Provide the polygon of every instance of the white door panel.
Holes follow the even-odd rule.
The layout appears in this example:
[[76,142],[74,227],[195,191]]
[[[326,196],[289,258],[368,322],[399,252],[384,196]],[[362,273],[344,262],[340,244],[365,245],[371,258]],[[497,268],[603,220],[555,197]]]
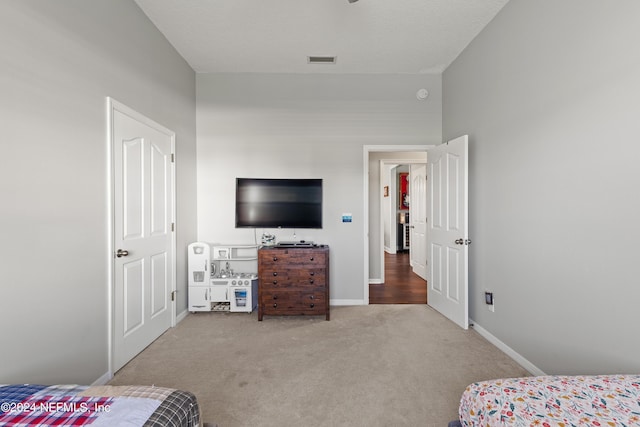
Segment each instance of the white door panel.
[[140,137],[129,140],[122,140],[121,145],[122,154],[121,156],[122,170],[126,172],[122,174],[122,234],[121,239],[125,240],[138,239],[143,237],[143,228],[144,220],[143,201],[144,193],[142,172],[143,164],[143,141]]
[[170,174],[169,168],[171,152],[166,150],[166,147],[162,147],[155,141],[151,141],[151,190],[150,217],[151,221],[150,236],[166,236],[168,232],[167,226],[169,225],[167,207],[170,205],[167,202],[167,196],[169,193],[167,186],[170,182]]
[[150,297],[151,305],[150,309],[152,318],[158,316],[169,310],[168,301],[166,297],[170,292],[168,280],[167,261],[167,253],[161,253],[151,256],[151,270],[152,274],[151,279],[151,299]]
[[427,243],[426,236],[426,220],[427,216],[426,209],[426,164],[411,164],[409,176],[410,184],[410,225],[411,229],[410,248],[410,253],[411,263],[414,273],[426,280],[427,278],[427,272],[426,261],[427,263],[426,250]]
[[469,242],[468,233],[468,137],[464,136],[428,150],[427,163],[428,208],[427,241],[428,304],[463,328],[468,329],[468,246]]
[[460,302],[460,296],[462,284],[460,280],[461,258],[461,254],[459,250],[447,248],[447,264],[448,270],[447,274],[448,278],[447,283],[447,296],[449,300],[458,303]]
[[113,244],[116,253],[120,250],[120,256],[114,257],[113,291],[112,308],[113,315],[112,358],[112,371],[116,371],[147,346],[174,323],[175,315],[170,293],[175,289],[175,243],[171,225],[174,214],[174,181],[172,159],[175,135],[156,123],[118,103],[111,101],[111,112],[113,167]]
[[131,262],[123,263],[123,278],[122,295],[121,300],[123,304],[123,312],[124,318],[122,324],[123,326],[122,335],[126,337],[138,328],[142,326],[144,319],[144,260],[140,259]]

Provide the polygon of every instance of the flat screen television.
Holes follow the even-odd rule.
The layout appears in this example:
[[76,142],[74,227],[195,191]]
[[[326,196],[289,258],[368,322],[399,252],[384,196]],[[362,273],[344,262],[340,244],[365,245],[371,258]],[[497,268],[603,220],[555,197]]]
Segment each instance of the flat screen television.
[[313,228],[318,229],[322,228],[322,179],[275,179],[253,178],[236,178],[236,198],[235,221],[236,228]]

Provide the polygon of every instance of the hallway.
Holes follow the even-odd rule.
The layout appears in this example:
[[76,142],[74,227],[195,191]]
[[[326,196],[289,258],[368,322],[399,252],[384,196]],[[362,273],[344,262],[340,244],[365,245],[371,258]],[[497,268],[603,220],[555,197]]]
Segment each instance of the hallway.
[[426,281],[419,277],[413,272],[409,263],[409,252],[399,253],[393,255],[385,252],[385,283],[381,284],[369,284],[369,304],[426,304],[427,300],[427,292]]

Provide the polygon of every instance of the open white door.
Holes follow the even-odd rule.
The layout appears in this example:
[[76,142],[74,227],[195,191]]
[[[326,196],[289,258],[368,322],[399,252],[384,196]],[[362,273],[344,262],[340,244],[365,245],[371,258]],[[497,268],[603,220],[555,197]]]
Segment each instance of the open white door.
[[157,338],[175,322],[175,312],[171,296],[175,286],[175,245],[173,228],[174,206],[174,170],[172,160],[175,141],[175,134],[144,116],[110,99],[111,139],[113,158],[113,244],[114,249],[112,305],[112,369],[114,373]]
[[427,268],[426,264],[427,260],[426,251],[427,244],[426,233],[426,221],[427,217],[426,204],[426,164],[411,164],[409,173],[410,189],[409,193],[411,198],[410,203],[410,228],[411,232],[410,243],[410,255],[413,272],[425,280],[427,279]]
[[427,298],[428,304],[464,329],[468,329],[468,246],[470,242],[468,235],[468,136],[465,135],[428,150],[427,161],[427,208],[429,213],[427,223],[427,275],[428,287]]

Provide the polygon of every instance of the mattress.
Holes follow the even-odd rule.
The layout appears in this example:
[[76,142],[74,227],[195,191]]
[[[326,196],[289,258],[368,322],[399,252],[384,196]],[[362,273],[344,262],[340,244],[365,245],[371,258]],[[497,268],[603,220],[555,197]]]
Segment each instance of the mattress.
[[600,376],[545,376],[504,379],[480,382],[469,385],[461,397],[459,413],[462,426],[558,426],[562,427],[579,426],[640,426],[640,375],[602,375]]
[[55,385],[49,386],[25,384],[27,385],[0,385],[0,426],[49,426],[53,425],[74,426],[130,426],[195,427],[200,425],[200,410],[195,396],[189,392],[167,388],[148,386],[99,386]]

